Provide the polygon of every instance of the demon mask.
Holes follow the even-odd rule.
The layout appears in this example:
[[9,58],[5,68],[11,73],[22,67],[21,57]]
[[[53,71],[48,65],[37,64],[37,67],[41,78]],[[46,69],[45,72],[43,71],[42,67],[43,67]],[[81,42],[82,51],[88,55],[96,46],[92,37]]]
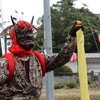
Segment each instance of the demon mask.
[[19,20],[21,21],[18,21],[16,25],[14,27],[15,34],[17,43],[23,48],[26,49],[30,49],[34,47],[34,41],[33,32],[34,28],[33,25],[25,21]]
[[9,51],[18,56],[23,56],[27,55],[32,54],[32,49],[34,46],[34,35],[33,37],[34,33],[33,34],[34,30],[38,31],[38,29],[32,25],[34,16],[32,18],[31,22],[29,23],[25,21],[21,20],[19,20],[16,24],[14,21],[11,15],[11,18],[13,25],[11,25],[7,27],[2,31],[0,35],[2,35],[6,33],[7,33],[8,30],[10,30],[10,36],[12,43],[10,47],[9,48],[8,47]]

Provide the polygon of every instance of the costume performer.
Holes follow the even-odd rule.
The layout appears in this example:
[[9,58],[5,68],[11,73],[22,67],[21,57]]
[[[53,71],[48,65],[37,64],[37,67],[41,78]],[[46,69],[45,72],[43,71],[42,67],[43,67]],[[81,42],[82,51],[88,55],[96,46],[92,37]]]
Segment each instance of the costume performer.
[[[42,70],[41,62],[39,60],[37,56],[33,53],[34,43],[33,31],[36,29],[32,24],[33,18],[31,22],[32,23],[25,22],[27,21],[20,20],[16,23],[14,22],[12,17],[11,17],[13,25],[11,25],[4,29],[1,33],[2,34],[6,33],[8,30],[9,28],[10,32],[10,37],[12,41],[12,45],[9,48],[10,53],[13,55],[14,61],[14,72],[11,80],[8,84],[7,80],[9,77],[10,72],[8,67],[8,63],[9,63],[8,59],[5,57],[0,60],[0,99],[5,100],[39,100],[40,98],[42,87],[42,79],[44,74],[45,74]],[[81,24],[77,26],[74,25],[78,22],[75,22],[70,32],[66,41],[62,47],[59,53],[54,55],[46,55],[42,53],[45,63],[45,69],[44,69],[46,73],[51,71],[55,69],[60,67],[68,62],[69,62],[75,48],[76,44],[76,39],[75,41],[76,35],[76,31],[81,28],[83,29],[83,25]]]

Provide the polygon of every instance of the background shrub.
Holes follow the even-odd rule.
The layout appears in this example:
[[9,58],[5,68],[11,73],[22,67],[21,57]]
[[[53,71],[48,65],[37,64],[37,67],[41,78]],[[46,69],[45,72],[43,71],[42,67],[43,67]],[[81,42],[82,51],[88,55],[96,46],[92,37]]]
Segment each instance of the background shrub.
[[62,67],[58,68],[55,70],[54,69],[54,74],[65,73],[69,73],[67,72],[72,73],[73,73],[72,69],[67,66],[68,65],[63,65]]
[[70,83],[66,83],[67,87],[72,88],[74,88],[78,85],[74,82],[68,82]]
[[64,84],[58,83],[60,84],[55,84],[54,87],[54,89],[60,89],[64,87]]

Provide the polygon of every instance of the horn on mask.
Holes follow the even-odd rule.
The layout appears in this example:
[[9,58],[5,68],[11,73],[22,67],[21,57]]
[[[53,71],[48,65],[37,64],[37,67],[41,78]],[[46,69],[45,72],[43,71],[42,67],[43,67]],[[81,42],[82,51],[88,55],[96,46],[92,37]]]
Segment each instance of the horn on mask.
[[31,22],[32,25],[33,23],[34,17],[33,15]]
[[14,26],[16,23],[14,21],[12,16],[11,15],[11,20]]

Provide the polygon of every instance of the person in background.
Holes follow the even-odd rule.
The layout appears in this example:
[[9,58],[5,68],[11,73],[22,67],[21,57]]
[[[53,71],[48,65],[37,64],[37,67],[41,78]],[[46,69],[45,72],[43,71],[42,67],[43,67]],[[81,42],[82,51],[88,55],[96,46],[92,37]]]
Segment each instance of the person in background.
[[[22,20],[20,20],[16,23],[14,22],[12,16],[11,18],[13,25],[11,25],[4,29],[1,33],[1,34],[5,34],[9,29],[10,34],[11,42],[12,40],[12,45],[8,48],[11,55],[12,55],[13,59],[13,61],[11,57],[10,61],[8,58],[12,56],[10,56],[8,57],[4,55],[2,59],[0,61],[0,100],[39,100],[41,95],[42,85],[42,79],[44,75],[45,77],[45,73],[52,71],[60,67],[68,62],[69,62],[75,48],[76,44],[76,39],[75,41],[76,35],[76,33],[81,27],[83,31],[83,26],[81,21],[76,21],[73,26],[67,38],[66,43],[65,42],[58,54],[51,55],[47,55],[43,53],[39,53],[38,51],[33,51],[35,39],[33,35],[33,30],[39,30],[32,25],[33,21],[33,17],[32,20],[30,23]],[[11,71],[11,70],[14,70],[13,74]],[[14,69],[13,67],[14,65]],[[12,76],[10,75],[12,74]],[[79,25],[76,25],[77,24]]]

